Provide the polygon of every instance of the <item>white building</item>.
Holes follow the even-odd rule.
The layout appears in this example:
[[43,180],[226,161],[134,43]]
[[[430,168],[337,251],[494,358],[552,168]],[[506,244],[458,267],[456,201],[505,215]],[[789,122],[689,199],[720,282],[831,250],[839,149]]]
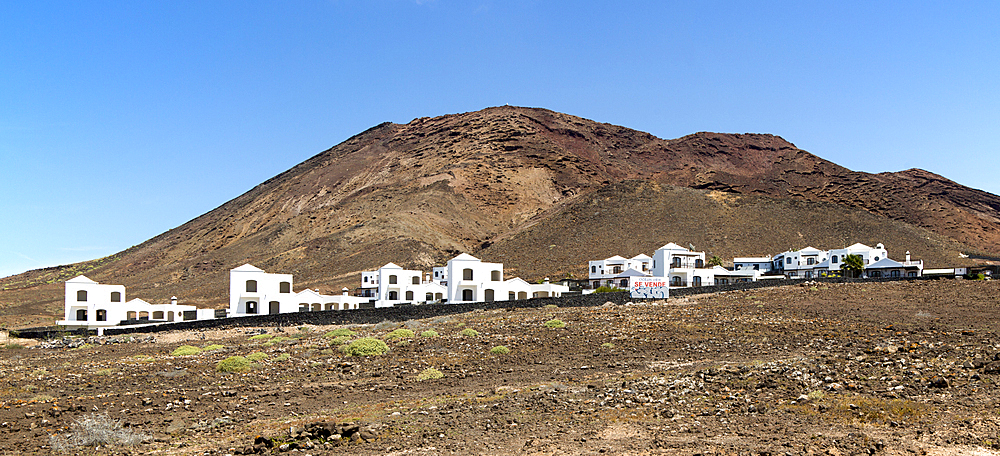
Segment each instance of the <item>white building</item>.
[[765,257],[737,257],[733,259],[734,267],[734,271],[740,271],[747,270],[760,271],[763,275],[768,273],[773,270],[772,259],[769,255]]
[[349,310],[369,307],[370,299],[366,297],[349,296],[349,290],[345,287],[340,295],[322,295],[318,290],[306,289],[295,294],[293,300],[298,305],[295,311],[300,312],[342,310]]
[[507,298],[507,291],[503,281],[503,263],[486,263],[468,254],[463,253],[448,261],[447,266],[448,286],[448,303],[471,302],[488,302]]
[[652,260],[652,264],[650,272],[653,277],[669,277],[669,274],[675,269],[696,269],[705,267],[705,252],[696,252],[673,243],[668,243],[655,251]]
[[289,313],[298,311],[298,304],[294,299],[292,288],[293,278],[291,274],[282,274],[268,273],[249,264],[245,264],[230,271],[230,300],[229,315],[233,317],[252,315]]
[[887,251],[882,243],[877,244],[874,248],[860,243],[856,243],[845,248],[824,251],[810,247],[796,251],[787,251],[772,257],[772,269],[783,274],[788,278],[801,278],[808,279],[816,277],[822,277],[832,272],[837,273],[841,270],[845,257],[849,255],[856,255],[862,258],[862,263],[866,267],[889,257]]
[[141,299],[134,299],[125,303],[126,292],[124,285],[115,285],[101,284],[82,275],[65,282],[64,320],[56,321],[58,325],[71,329],[82,328],[105,328],[119,325],[123,322],[135,323],[140,322],[158,323],[215,318],[215,309],[199,309],[193,305],[178,305],[176,297],[171,298],[170,304],[151,304]]

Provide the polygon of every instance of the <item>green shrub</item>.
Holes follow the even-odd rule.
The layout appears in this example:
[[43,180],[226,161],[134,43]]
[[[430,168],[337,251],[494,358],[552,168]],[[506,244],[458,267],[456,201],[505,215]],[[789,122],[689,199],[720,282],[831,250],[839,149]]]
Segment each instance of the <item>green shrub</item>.
[[549,304],[542,307],[546,308],[558,308],[558,306],[554,304]]
[[615,344],[608,342],[601,344],[602,349],[603,348],[609,349],[615,347]]
[[433,368],[427,368],[419,374],[416,378],[417,381],[423,381],[442,378],[445,375],[440,371]]
[[389,351],[389,346],[383,341],[375,338],[365,337],[353,341],[349,344],[342,347],[342,351],[349,356],[366,356],[381,355]]
[[209,351],[220,350],[224,348],[224,346],[220,344],[210,344],[203,347],[204,352],[205,351]]
[[217,362],[216,370],[220,372],[243,372],[249,370],[251,367],[251,362],[246,358],[242,356],[233,356]]
[[24,347],[23,345],[16,343],[9,343],[7,344],[6,344],[1,347],[0,348],[7,349],[23,349]]
[[172,356],[182,356],[195,355],[200,354],[203,350],[197,347],[188,345],[181,345],[172,352]]
[[357,334],[355,332],[347,328],[339,328],[332,331],[327,332],[324,336],[326,338],[333,338],[345,336],[353,336]]
[[620,292],[627,291],[627,290],[620,288],[612,286],[601,286],[596,289],[595,288],[595,293],[601,293]]
[[494,346],[490,351],[490,353],[498,355],[505,355],[509,353],[510,353],[510,349],[508,347],[504,346]]
[[564,322],[558,319],[554,319],[547,321],[544,325],[545,327],[550,328],[563,328],[567,325]]
[[270,339],[274,337],[274,335],[270,334],[259,334],[250,337],[250,340],[266,340]]
[[102,369],[95,372],[95,375],[102,376],[108,376],[112,375],[114,371],[109,368],[105,368],[107,369]]
[[282,353],[282,354],[276,357],[275,360],[276,361],[285,361],[289,359],[290,359],[290,354],[286,353]]
[[479,332],[475,330],[470,328],[467,328],[462,330],[459,334],[460,335],[466,337],[478,337],[479,333]]
[[330,345],[335,345],[337,346],[345,344],[351,341],[353,337],[347,336],[339,336],[330,341]]
[[412,330],[400,328],[393,331],[386,335],[385,338],[387,340],[399,339],[404,338],[410,338],[414,337],[414,333]]
[[246,356],[246,360],[247,359],[251,361],[256,362],[262,361],[268,359],[269,356],[265,353],[261,352],[255,352]]
[[420,336],[422,337],[429,338],[436,337],[440,336],[438,332],[434,330],[427,330],[422,332],[421,331]]

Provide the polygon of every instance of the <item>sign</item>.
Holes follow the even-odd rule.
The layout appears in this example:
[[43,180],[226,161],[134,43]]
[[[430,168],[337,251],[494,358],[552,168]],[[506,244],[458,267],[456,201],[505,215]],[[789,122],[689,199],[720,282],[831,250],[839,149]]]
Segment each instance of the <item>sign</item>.
[[663,299],[669,298],[669,282],[667,278],[659,277],[629,277],[631,293],[630,296],[633,298]]

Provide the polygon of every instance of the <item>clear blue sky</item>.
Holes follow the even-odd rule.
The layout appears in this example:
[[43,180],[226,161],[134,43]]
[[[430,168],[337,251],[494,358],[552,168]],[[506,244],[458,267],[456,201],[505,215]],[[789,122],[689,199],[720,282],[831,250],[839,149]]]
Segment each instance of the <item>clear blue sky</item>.
[[817,155],[852,169],[871,172],[924,168],[969,186],[999,194],[1000,106],[1000,2],[768,2],[654,1],[642,2],[421,0],[237,1],[9,1],[0,6],[0,276],[105,256],[132,246],[200,215],[315,154],[381,122],[470,111],[505,104],[542,107],[673,138],[698,131],[774,133]]

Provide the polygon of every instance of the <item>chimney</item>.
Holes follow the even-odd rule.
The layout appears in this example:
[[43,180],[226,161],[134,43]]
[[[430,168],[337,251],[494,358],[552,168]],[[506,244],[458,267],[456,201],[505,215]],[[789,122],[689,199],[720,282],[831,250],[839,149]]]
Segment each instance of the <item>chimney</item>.
[[547,276],[544,280],[545,285],[546,284],[550,283],[550,280]]
[[349,292],[349,289],[347,287],[343,287],[345,288],[342,288],[342,295],[347,296]]
[[905,255],[905,259],[906,263],[909,263],[911,260],[911,255],[909,251],[906,251]]
[[177,305],[177,300],[178,300],[176,296],[172,296],[174,297],[171,297],[170,304],[173,305]]

